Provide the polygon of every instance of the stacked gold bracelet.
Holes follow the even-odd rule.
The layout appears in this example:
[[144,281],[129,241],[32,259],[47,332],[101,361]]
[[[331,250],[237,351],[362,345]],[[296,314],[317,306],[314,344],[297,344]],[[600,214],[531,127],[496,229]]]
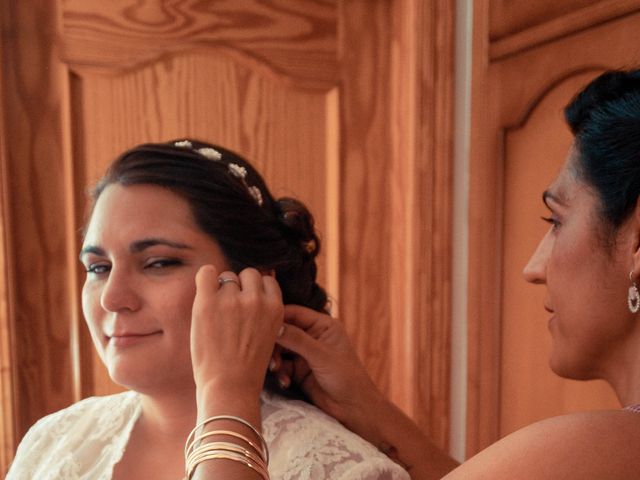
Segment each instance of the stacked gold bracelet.
[[[204,461],[220,459],[235,461],[241,463],[257,472],[265,480],[269,480],[268,466],[269,456],[267,446],[261,434],[248,422],[239,417],[227,415],[221,415],[208,418],[196,426],[188,436],[185,446],[186,479],[190,479],[198,465]],[[195,434],[206,425],[221,420],[231,420],[242,424],[251,430],[260,441],[260,448],[247,437],[235,431],[227,430],[213,430],[199,435]],[[221,440],[225,437],[232,437],[244,443],[246,447],[241,444]],[[212,439],[208,443],[201,444],[203,439]]]

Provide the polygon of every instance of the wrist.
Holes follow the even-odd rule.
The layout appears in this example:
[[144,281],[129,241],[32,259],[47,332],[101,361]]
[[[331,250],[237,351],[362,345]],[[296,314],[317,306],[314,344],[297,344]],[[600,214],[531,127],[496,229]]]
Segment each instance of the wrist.
[[196,385],[196,399],[198,418],[202,420],[211,416],[220,415],[235,415],[246,419],[246,420],[259,425],[260,415],[260,389],[253,388],[249,388],[245,385],[235,383],[227,381],[217,381],[211,380],[203,384]]
[[350,413],[346,412],[345,419],[343,422],[345,426],[359,435],[378,448],[382,443],[386,441],[385,435],[380,426],[379,418],[387,416],[386,411],[393,407],[387,399],[382,394],[379,390],[375,389],[365,400],[353,405]]

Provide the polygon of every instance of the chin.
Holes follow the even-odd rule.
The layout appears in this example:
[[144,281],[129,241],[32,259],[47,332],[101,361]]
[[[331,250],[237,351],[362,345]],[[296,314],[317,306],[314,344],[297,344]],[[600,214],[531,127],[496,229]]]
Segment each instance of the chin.
[[554,373],[560,377],[573,380],[592,380],[598,378],[593,372],[593,369],[581,362],[552,353],[549,362],[549,366]]
[[159,394],[163,394],[170,391],[179,391],[193,384],[193,375],[158,375],[158,371],[168,371],[174,373],[178,373],[176,368],[163,369],[159,367],[153,367],[150,371],[146,369],[132,368],[129,364],[127,368],[112,366],[109,367],[109,375],[113,382],[127,389],[148,395]]

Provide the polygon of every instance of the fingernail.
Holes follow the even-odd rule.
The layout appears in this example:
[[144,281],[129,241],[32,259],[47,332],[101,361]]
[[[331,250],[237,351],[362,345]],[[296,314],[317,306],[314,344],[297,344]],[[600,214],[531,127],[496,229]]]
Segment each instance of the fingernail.
[[283,323],[280,328],[277,334],[278,337],[281,337],[283,334],[285,330],[285,326]]
[[270,361],[269,366],[269,371],[273,372],[274,371],[276,370],[276,363],[275,359],[272,358]]
[[281,388],[283,389],[287,389],[290,385],[290,380],[288,377],[284,376],[279,378],[278,377],[278,382]]

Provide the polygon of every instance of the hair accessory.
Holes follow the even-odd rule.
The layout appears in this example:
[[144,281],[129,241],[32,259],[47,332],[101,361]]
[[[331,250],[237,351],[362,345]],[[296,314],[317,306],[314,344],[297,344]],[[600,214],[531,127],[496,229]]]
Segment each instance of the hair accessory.
[[632,283],[631,287],[629,287],[628,292],[628,307],[631,313],[637,313],[640,309],[640,293],[638,287],[636,283],[633,279],[633,269],[629,274],[629,278]]
[[246,168],[243,167],[234,163],[229,163],[228,166],[229,170],[232,174],[238,178],[245,179],[247,172]]
[[317,247],[317,245],[316,241],[313,239],[303,243],[303,246],[305,250],[307,253],[311,253],[315,251]]
[[[241,180],[248,192],[259,206],[263,206],[263,197],[259,187],[248,185],[246,181],[247,169],[244,167],[235,163],[229,163],[228,166],[229,172],[235,177]],[[223,157],[222,153],[215,149],[210,147],[194,148],[192,142],[188,140],[173,142],[175,147],[191,149],[208,159],[217,162],[221,161]]]
[[249,186],[248,188],[249,192],[253,197],[257,204],[261,206],[263,205],[263,199],[262,194],[259,188],[255,186]]
[[203,147],[205,148],[200,148],[196,151],[202,155],[210,159],[211,160],[217,161],[221,160],[222,156],[222,154],[218,151],[213,148],[207,147]]

